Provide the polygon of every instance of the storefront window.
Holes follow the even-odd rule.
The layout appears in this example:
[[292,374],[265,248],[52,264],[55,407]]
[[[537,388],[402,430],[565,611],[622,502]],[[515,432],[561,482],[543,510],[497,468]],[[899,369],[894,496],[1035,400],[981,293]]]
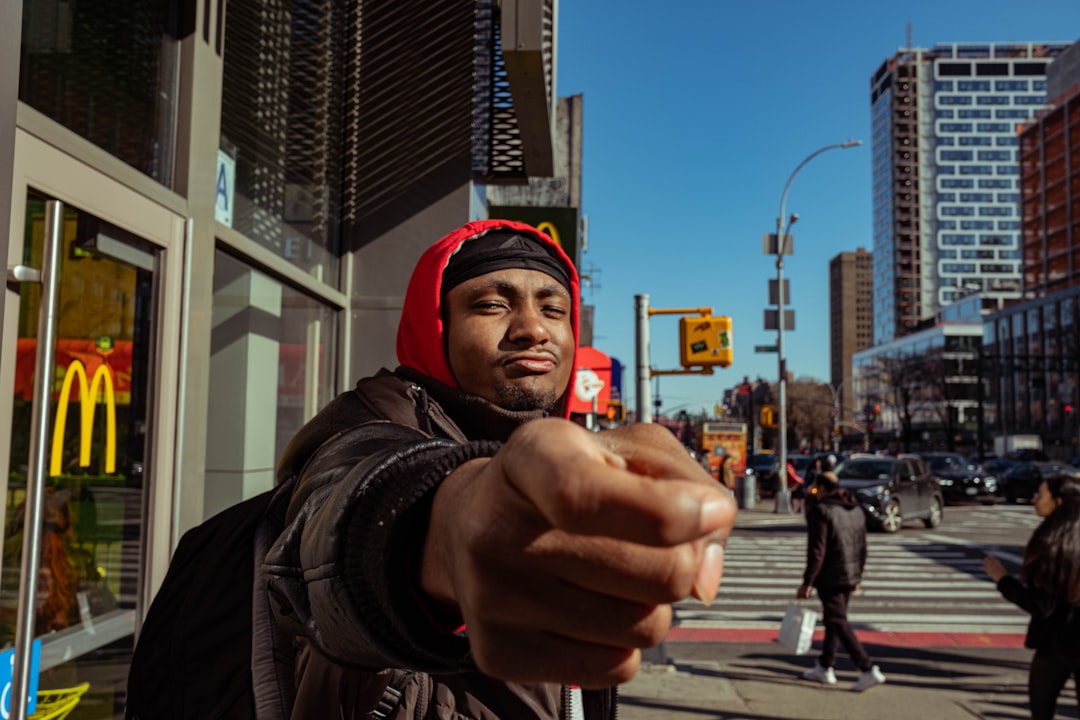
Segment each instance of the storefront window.
[[[49,435],[36,440],[48,449],[33,634],[42,640],[39,688],[49,689],[91,684],[81,704],[96,707],[100,718],[122,717],[126,683],[126,667],[131,658],[137,597],[142,586],[148,414],[154,331],[154,273],[157,253],[148,243],[72,206],[62,206],[57,332],[51,383]],[[12,643],[19,606],[22,549],[27,538],[26,511],[41,289],[37,284],[21,284],[19,295],[19,324],[11,423],[11,456],[4,497],[3,570],[0,580],[0,645]],[[23,264],[40,269],[44,245],[47,197],[31,192],[27,204]]]
[[106,0],[84,1],[23,0],[22,49],[20,63],[19,99],[40,112],[166,186],[171,186],[175,148],[174,139],[179,49],[177,28],[169,26],[170,19],[181,16],[178,0]]
[[207,431],[206,516],[274,486],[274,467],[295,432],[334,396],[337,316],[335,310],[218,250],[215,258],[209,418]]
[[230,0],[227,5],[220,149],[221,162],[234,176],[231,213],[218,219],[334,288],[338,283],[338,244],[340,216],[343,103],[343,49],[344,3],[337,0],[298,0],[294,2],[265,2],[261,0]]

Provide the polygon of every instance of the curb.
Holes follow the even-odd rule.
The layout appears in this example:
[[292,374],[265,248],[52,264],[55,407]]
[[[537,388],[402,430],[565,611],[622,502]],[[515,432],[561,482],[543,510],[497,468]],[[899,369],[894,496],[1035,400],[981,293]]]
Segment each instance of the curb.
[[[898,647],[933,648],[956,647],[1016,648],[1024,647],[1025,633],[960,633],[908,631],[902,632],[857,630],[856,634],[861,643]],[[778,641],[778,629],[752,629],[694,628],[675,627],[670,629],[666,638],[666,642],[685,642],[766,643]],[[814,632],[813,641],[820,642],[824,637],[824,631],[820,629]]]

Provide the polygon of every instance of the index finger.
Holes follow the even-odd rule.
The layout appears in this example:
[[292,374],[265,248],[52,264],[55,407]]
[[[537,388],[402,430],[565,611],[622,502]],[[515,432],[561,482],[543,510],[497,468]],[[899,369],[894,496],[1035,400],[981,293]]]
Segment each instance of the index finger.
[[535,447],[521,456],[511,453],[499,459],[513,487],[538,509],[553,527],[576,534],[605,536],[646,545],[672,546],[706,537],[726,537],[734,523],[735,503],[729,491],[714,482],[705,483],[683,477],[656,478],[640,474],[607,461],[593,445],[571,435],[553,439],[544,452]]

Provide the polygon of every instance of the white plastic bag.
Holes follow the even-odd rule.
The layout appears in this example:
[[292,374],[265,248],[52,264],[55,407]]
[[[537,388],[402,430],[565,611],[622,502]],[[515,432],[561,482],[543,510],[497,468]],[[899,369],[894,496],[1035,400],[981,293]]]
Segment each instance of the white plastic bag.
[[813,634],[817,619],[817,612],[795,602],[791,602],[788,606],[780,628],[778,641],[783,646],[798,655],[804,654],[810,649]]

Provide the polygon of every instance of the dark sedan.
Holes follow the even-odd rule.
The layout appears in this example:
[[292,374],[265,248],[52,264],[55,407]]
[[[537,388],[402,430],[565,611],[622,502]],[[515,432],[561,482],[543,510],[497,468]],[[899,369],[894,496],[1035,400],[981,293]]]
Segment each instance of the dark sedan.
[[747,470],[753,472],[757,479],[757,492],[766,497],[774,496],[778,488],[779,475],[777,470],[778,458],[772,453],[759,453],[749,455],[747,462]]
[[898,531],[905,521],[918,518],[929,528],[937,527],[942,521],[944,503],[939,483],[923,459],[914,455],[903,455],[892,457],[863,454],[856,454],[842,461],[835,470],[842,486],[854,494],[862,506],[870,525],[891,533]]
[[921,455],[927,462],[932,472],[940,483],[944,500],[954,503],[977,502],[988,504],[998,501],[998,478],[980,465],[971,462],[958,453],[922,453]]
[[1041,484],[1049,478],[1062,475],[1080,478],[1080,469],[1062,463],[1042,461],[1018,461],[1002,474],[1000,478],[1002,496],[1009,502],[1015,502],[1019,500],[1031,500]]

